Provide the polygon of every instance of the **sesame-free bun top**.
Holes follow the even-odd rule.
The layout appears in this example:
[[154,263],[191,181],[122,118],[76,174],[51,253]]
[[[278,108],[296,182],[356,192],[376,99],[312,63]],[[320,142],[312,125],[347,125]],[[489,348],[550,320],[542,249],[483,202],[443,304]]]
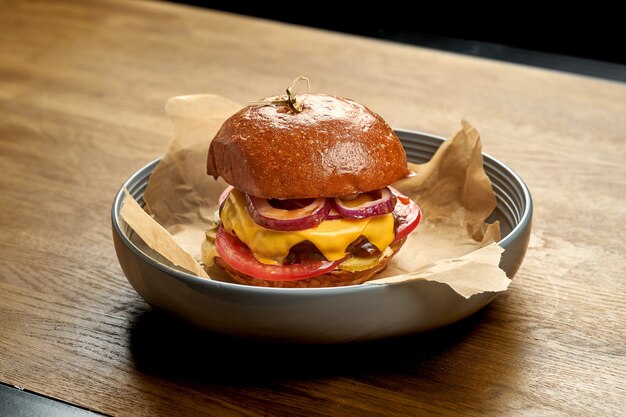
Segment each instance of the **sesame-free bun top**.
[[[303,103],[302,112],[296,113],[287,105],[249,105],[226,120],[210,144],[208,155],[207,172],[216,178],[220,176],[228,183],[243,192],[257,197],[286,199],[295,198],[334,197],[366,192],[382,188],[408,176],[407,159],[401,144],[395,133],[381,117],[364,106],[351,100],[322,94],[297,94],[296,103]],[[286,99],[286,97],[272,97],[264,100]]]

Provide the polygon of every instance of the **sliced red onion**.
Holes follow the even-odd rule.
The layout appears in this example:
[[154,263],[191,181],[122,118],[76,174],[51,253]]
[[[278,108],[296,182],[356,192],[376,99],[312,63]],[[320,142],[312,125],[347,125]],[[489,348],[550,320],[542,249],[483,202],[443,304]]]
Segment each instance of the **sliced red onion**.
[[364,203],[355,207],[350,207],[347,203],[351,200],[343,200],[339,198],[333,198],[333,207],[342,216],[350,218],[364,218],[391,213],[393,210],[396,203],[396,198],[387,186],[386,188],[368,193],[373,200]]
[[223,202],[224,202],[230,193],[234,188],[233,186],[228,186],[222,193],[219,198],[218,201],[218,206],[221,207]]
[[418,205],[412,200],[394,188],[389,187],[391,191],[397,199],[397,203],[394,209],[395,227],[395,237],[393,243],[403,239],[417,227],[421,221],[422,213]]
[[336,211],[334,207],[331,206],[331,209],[325,220],[333,220],[342,219],[345,217]]
[[[289,210],[275,207],[271,205],[270,200],[247,195],[248,204],[247,205],[248,212],[256,223],[266,228],[281,231],[292,231],[309,229],[315,227],[325,220],[331,208],[331,205],[328,199],[322,198],[314,199],[307,205],[303,207]],[[301,206],[301,200],[293,204],[296,206]]]

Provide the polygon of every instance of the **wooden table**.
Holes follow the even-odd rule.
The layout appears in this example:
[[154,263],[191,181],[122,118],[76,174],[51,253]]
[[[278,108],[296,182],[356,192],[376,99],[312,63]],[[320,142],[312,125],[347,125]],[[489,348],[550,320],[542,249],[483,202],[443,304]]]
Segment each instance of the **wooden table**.
[[[404,415],[421,413],[471,415],[626,415],[626,266],[624,238],[626,231],[626,85],[572,75],[242,17],[177,5],[149,1],[0,1],[0,381],[103,413],[117,415],[282,415],[311,413],[346,415]],[[514,168],[528,184],[536,203],[533,231],[528,255],[509,290],[472,318],[436,332],[367,344],[329,347],[260,346],[230,341],[192,329],[152,310],[131,288],[119,267],[111,240],[110,209],[115,191],[131,173],[165,152],[171,131],[162,106],[174,95],[211,92],[242,102],[280,92],[300,73],[311,78],[313,90],[351,97],[383,115],[394,126],[450,136],[465,117],[481,131],[485,151]]]

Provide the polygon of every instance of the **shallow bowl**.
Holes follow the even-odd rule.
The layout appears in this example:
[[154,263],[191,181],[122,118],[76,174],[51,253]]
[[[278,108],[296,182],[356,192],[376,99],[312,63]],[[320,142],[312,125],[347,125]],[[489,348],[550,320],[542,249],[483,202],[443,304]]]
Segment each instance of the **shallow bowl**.
[[[114,200],[112,210],[112,224],[114,244],[121,267],[128,280],[141,297],[154,307],[162,309],[208,330],[233,336],[260,340],[305,343],[339,343],[351,341],[377,339],[434,329],[457,321],[470,315],[488,304],[497,294],[486,292],[464,299],[445,284],[423,281],[416,281],[393,285],[376,285],[329,288],[298,288],[294,289],[254,287],[203,279],[166,265],[133,243],[133,232],[121,217],[120,212],[125,197],[122,189],[127,188],[132,196],[141,203],[148,180],[159,161],[155,160],[132,175],[121,187]],[[488,221],[500,220],[503,239],[499,243],[504,249],[499,266],[512,278],[523,260],[529,241],[532,213],[532,200],[528,189],[519,176],[504,164],[484,153],[484,168],[492,182],[498,203]],[[420,163],[429,160],[444,140],[440,137],[408,130],[396,130],[410,161]]]

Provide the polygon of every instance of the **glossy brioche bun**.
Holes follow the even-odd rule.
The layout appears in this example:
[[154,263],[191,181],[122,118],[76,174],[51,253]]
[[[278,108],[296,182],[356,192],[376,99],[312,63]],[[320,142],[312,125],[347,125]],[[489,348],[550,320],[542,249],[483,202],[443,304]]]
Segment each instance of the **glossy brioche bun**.
[[[362,105],[350,100],[322,94],[297,94],[296,101],[304,104],[302,113],[293,112],[288,105],[249,105],[225,121],[210,145],[207,164],[207,172],[216,178],[221,176],[225,181],[244,193],[263,198],[301,198],[334,197],[366,192],[382,188],[409,175],[405,152],[396,134],[382,118]],[[287,97],[273,97],[265,100],[282,99]]]
[[[267,287],[294,288],[310,288],[333,287],[353,285],[360,284],[371,279],[386,268],[388,261],[397,253],[407,239],[402,239],[401,241],[394,243],[390,246],[393,252],[388,256],[382,259],[377,265],[370,269],[357,272],[350,272],[337,269],[325,274],[318,276],[299,280],[285,281],[272,281],[251,277],[236,270],[229,265],[221,257],[215,257],[215,263],[227,273],[232,282],[245,285]],[[203,245],[203,251],[205,246]]]

